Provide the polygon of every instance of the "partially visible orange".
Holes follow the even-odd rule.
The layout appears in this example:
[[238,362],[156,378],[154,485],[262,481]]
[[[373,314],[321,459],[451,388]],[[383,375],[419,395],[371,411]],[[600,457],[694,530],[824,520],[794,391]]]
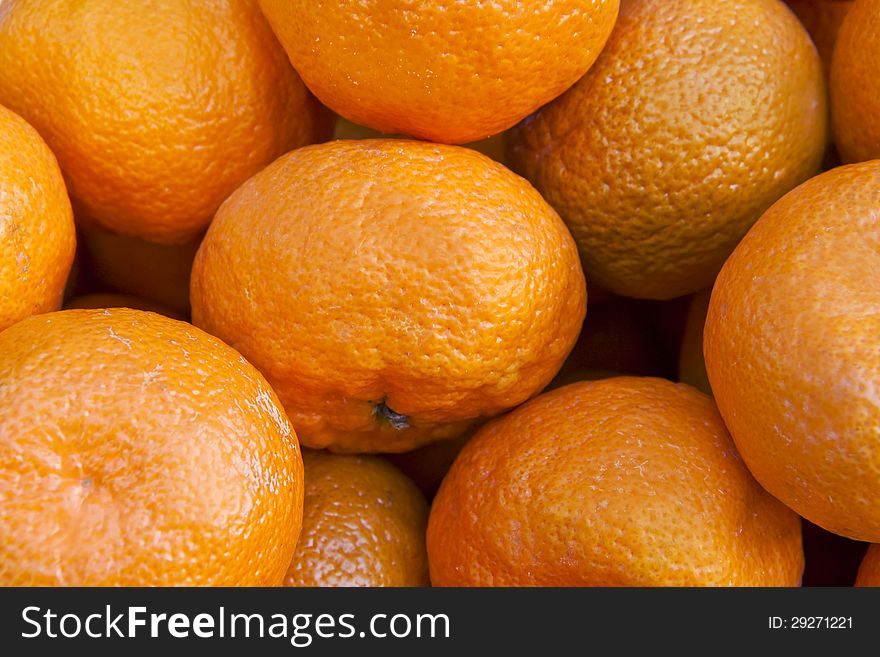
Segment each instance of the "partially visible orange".
[[429,585],[425,535],[429,506],[415,485],[393,465],[378,457],[365,455],[341,455],[304,449],[305,489],[302,531],[284,581],[285,586],[310,587],[382,586],[391,587],[416,587]]
[[508,134],[508,162],[530,180],[565,220],[578,243],[588,281],[619,295],[651,299],[670,299],[709,287],[724,261],[755,220],[779,197],[818,171],[827,142],[827,98],[820,60],[807,32],[788,8],[777,0],[627,0],[607,45],[591,70],[567,92],[526,119]]
[[880,505],[876,504],[880,481],[880,397],[880,194],[880,160],[834,169],[810,180],[781,199],[760,218],[724,266],[712,291],[704,334],[704,351],[709,379],[720,410],[742,456],[757,480],[771,493],[808,520],[832,532],[863,541],[880,542]]
[[56,310],[60,307],[74,256],[76,239],[70,201],[55,157],[37,132],[18,115],[0,105],[0,330],[30,315]]
[[880,546],[873,544],[868,549],[859,569],[856,580],[855,586],[860,587],[880,587]]
[[830,72],[832,57],[841,24],[852,6],[854,0],[786,0],[787,4],[793,10],[809,33],[818,50],[826,77]]
[[477,422],[515,407],[544,388],[559,369],[577,339],[586,311],[585,282],[573,239],[558,216],[526,181],[480,153],[460,147],[386,138],[382,140],[343,140],[294,150],[253,177],[223,204],[202,242],[194,263],[191,286],[194,323],[238,349],[264,373],[280,396],[305,446],[352,452],[398,452],[459,435]]
[[274,37],[255,0],[153,0],[149,2],[120,2],[116,0],[80,0],[72,3],[53,0],[4,0],[0,21],[0,102],[22,115],[40,132],[57,156],[76,207],[78,221],[113,232],[165,244],[186,243],[204,230],[222,201],[247,178],[287,150],[330,136],[330,115],[309,94]]
[[434,0],[416,5],[390,0],[319,2],[312,0],[260,0],[260,5],[298,72],[315,95],[341,116],[377,130],[447,143],[467,143],[499,133],[566,90],[589,69],[604,45],[617,16],[619,0],[550,0],[527,4],[513,0],[496,0],[492,2],[462,2],[458,0]]
[[843,22],[839,32],[831,69],[831,98],[834,139],[844,162],[856,162],[880,158],[880,77],[876,74],[880,68],[880,0],[856,0]]
[[276,396],[263,377],[234,350],[191,325],[147,312],[114,308],[110,310],[70,310],[30,317],[0,333],[0,536],[0,585],[60,586],[280,585],[290,562],[302,519],[303,470],[297,439]]
[[800,518],[760,487],[741,460],[711,398],[689,387],[660,379],[621,377],[573,384],[542,395],[482,428],[460,453],[433,502],[427,535],[431,582],[436,586],[796,586],[803,570]]

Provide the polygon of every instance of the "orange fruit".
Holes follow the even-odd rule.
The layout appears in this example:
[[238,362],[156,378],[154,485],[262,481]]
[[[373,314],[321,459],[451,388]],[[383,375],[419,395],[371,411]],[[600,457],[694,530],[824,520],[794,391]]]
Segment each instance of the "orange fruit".
[[71,310],[31,317],[0,333],[0,536],[0,585],[279,585],[293,553],[301,521],[303,488],[302,465],[297,439],[275,395],[261,375],[232,349],[190,325],[143,311],[119,310]]
[[855,583],[856,587],[880,587],[880,547],[874,543],[868,549],[859,569]]
[[880,387],[880,288],[876,283],[880,262],[880,160],[836,169],[812,179],[781,199],[758,221],[726,263],[713,289],[705,327],[704,350],[708,374],[720,411],[748,467],[767,490],[810,521],[830,531],[859,540],[880,542],[880,509],[875,502],[880,485],[880,442],[877,433],[880,417],[877,393]]
[[0,102],[22,115],[39,131],[58,157],[80,220],[113,232],[165,244],[185,243],[204,230],[219,205],[239,184],[285,151],[321,138],[330,130],[329,119],[291,67],[254,0],[156,0],[152,2],[122,3],[115,0],[82,0],[74,3],[51,0],[5,0],[0,15]]
[[189,289],[192,264],[202,236],[180,245],[162,245],[96,230],[81,230],[81,243],[83,247],[86,265],[98,284],[104,288],[145,299],[185,315],[190,313]]
[[439,0],[408,7],[394,0],[373,0],[326,3],[309,0],[260,0],[260,5],[298,72],[315,95],[333,110],[352,121],[386,133],[398,133],[435,141],[461,143],[477,140],[501,132],[564,91],[588,70],[605,44],[617,15],[619,0],[554,0],[525,6],[513,0],[499,0],[492,3]]
[[798,17],[811,36],[819,54],[826,77],[829,75],[835,43],[842,23],[853,3],[852,0],[785,0],[789,6]]
[[599,381],[577,383],[546,393],[483,428],[465,447],[445,478],[432,505],[427,534],[431,581],[436,586],[661,586],[708,585],[797,586],[803,569],[800,518],[758,486],[740,459],[711,398],[687,386],[660,379],[621,377]]
[[574,344],[586,312],[585,284],[574,242],[559,217],[528,183],[482,154],[459,147],[393,139],[335,142],[302,148],[284,156],[242,185],[220,208],[197,253],[190,282],[194,323],[238,349],[264,373],[282,400],[304,446],[341,451],[407,451],[430,442],[458,435],[478,419],[496,415],[525,401],[549,383]]
[[341,455],[304,449],[305,489],[302,532],[284,581],[285,586],[308,587],[382,586],[395,587],[415,587],[429,585],[425,537],[429,505],[411,480],[382,458],[365,455]]
[[809,36],[794,15],[778,0],[745,0],[733,3],[710,0],[630,0],[622,5],[620,17],[604,51],[589,72],[567,92],[518,125],[508,136],[508,162],[530,180],[566,221],[579,246],[587,279],[619,295],[652,299],[669,299],[709,287],[721,265],[754,221],[780,196],[818,171],[827,140],[827,103],[820,62]]
[[710,298],[711,290],[705,290],[692,297],[688,310],[684,332],[681,343],[678,365],[678,380],[690,385],[707,394],[712,394],[703,354],[703,339],[704,327]]
[[70,201],[55,157],[35,130],[16,114],[0,106],[0,331],[27,316],[59,309],[74,256],[76,239]]
[[880,67],[880,0],[856,0],[843,22],[840,29],[832,63],[830,84],[834,139],[844,162],[854,162],[880,158],[880,82],[876,73]]
[[92,293],[74,297],[64,303],[64,309],[90,309],[127,308],[153,312],[176,320],[185,321],[186,318],[170,309],[143,299],[129,295],[109,293]]

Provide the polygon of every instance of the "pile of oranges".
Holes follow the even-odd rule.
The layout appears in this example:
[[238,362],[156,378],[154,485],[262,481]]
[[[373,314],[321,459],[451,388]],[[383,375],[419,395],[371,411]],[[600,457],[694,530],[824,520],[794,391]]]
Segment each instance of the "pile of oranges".
[[0,585],[521,586],[880,586],[880,512],[880,77],[880,0],[556,0],[315,2],[311,0],[0,0]]

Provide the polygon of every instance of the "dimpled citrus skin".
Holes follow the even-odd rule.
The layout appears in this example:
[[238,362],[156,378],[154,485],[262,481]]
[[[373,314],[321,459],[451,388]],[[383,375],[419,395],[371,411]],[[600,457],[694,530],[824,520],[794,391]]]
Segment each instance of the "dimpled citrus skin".
[[0,101],[25,117],[41,133],[58,158],[77,209],[77,219],[123,234],[166,244],[187,242],[204,229],[221,202],[243,181],[285,151],[315,140],[331,129],[330,121],[294,72],[254,0],[152,0],[132,3],[113,0],[5,0],[0,11]]
[[705,363],[718,406],[746,463],[763,487],[807,519],[829,531],[859,540],[880,542],[880,509],[876,503],[880,482],[880,292],[877,282],[880,271],[880,161],[836,168],[811,180],[784,197],[759,220],[726,263],[712,291],[704,335]]
[[[528,183],[480,153],[464,148],[403,140],[342,141],[302,148],[279,159],[240,188],[221,206],[195,258],[191,286],[194,323],[234,346],[262,371],[280,396],[303,445],[337,451],[406,451],[434,440],[456,436],[477,418],[499,414],[537,393],[553,378],[577,338],[586,310],[586,289],[574,242],[559,217]],[[386,409],[407,417],[404,423],[387,421]]]
[[876,73],[880,68],[880,0],[857,0],[841,26],[832,62],[831,79],[831,97],[834,138],[842,159],[846,162],[854,162],[880,158],[880,82]]
[[303,527],[284,584],[297,587],[416,587],[429,585],[425,535],[429,507],[422,494],[410,480],[392,465],[379,457],[364,455],[346,455],[304,450],[305,488]]
[[565,220],[578,243],[588,280],[619,295],[666,300],[708,287],[724,261],[753,222],[780,196],[818,171],[827,140],[827,102],[820,62],[809,36],[794,15],[778,0],[631,0],[623,4],[617,24],[598,61],[574,87],[511,130],[508,142],[508,162],[531,181]]
[[856,587],[880,587],[880,546],[874,544],[869,547],[866,554],[861,563],[855,583]]
[[278,401],[263,377],[234,350],[194,327],[144,311],[116,310],[71,310],[31,317],[0,333],[0,536],[0,585],[279,585],[290,562],[301,522],[303,490],[302,462],[297,440]]
[[60,307],[65,285],[73,262],[76,240],[71,206],[56,159],[37,132],[16,114],[0,105],[0,330],[30,315],[56,310]]
[[689,387],[661,379],[621,377],[577,383],[546,393],[487,425],[466,445],[446,477],[432,505],[427,536],[431,581],[436,586],[798,586],[803,568],[800,518],[760,488],[742,463],[711,398]]
[[315,2],[311,0],[260,0],[260,4],[292,62],[310,89],[330,108],[356,123],[388,133],[399,133],[434,141],[461,143],[481,139],[502,131],[563,92],[588,70],[605,44],[617,16],[619,0],[549,0],[527,3],[511,0],[476,2],[441,0],[415,4],[398,0],[343,0],[339,2]]

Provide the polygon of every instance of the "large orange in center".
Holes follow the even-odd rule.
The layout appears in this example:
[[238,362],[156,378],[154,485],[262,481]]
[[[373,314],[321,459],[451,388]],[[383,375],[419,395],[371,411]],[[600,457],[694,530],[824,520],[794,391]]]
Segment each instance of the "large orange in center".
[[526,181],[480,153],[464,148],[400,140],[337,141],[288,153],[246,183],[223,204],[200,247],[193,267],[191,294],[194,322],[239,349],[269,380],[281,398],[304,445],[350,451],[404,451],[438,439],[456,436],[478,418],[496,415],[527,400],[550,382],[575,342],[585,313],[585,284],[574,241],[557,214]]

